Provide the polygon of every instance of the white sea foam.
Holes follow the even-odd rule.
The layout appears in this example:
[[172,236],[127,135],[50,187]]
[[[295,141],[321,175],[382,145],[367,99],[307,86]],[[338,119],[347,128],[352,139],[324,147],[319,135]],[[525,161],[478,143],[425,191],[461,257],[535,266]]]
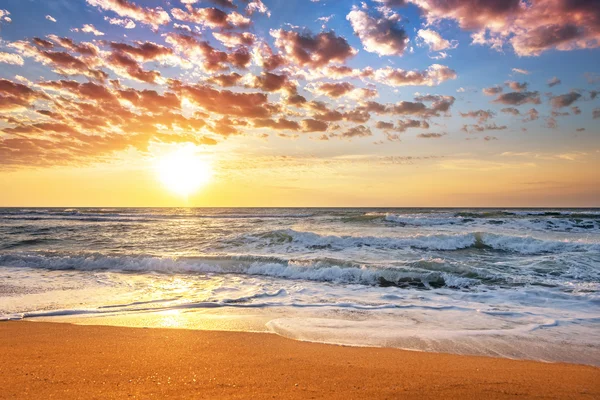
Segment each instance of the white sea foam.
[[556,252],[600,251],[600,244],[595,242],[560,240],[562,241],[537,239],[529,236],[519,236],[477,232],[453,234],[415,235],[400,237],[349,236],[323,235],[311,232],[305,232],[287,229],[248,235],[244,239],[254,243],[262,241],[268,245],[298,245],[309,248],[324,248],[331,247],[340,249],[363,246],[394,249],[413,248],[431,250],[455,250],[476,247],[526,254],[534,254]]

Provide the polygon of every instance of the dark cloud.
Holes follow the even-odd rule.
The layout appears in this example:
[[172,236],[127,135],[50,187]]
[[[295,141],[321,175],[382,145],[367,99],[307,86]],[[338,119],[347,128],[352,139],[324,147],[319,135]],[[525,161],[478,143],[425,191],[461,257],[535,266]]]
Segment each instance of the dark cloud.
[[372,136],[372,134],[371,130],[363,125],[358,125],[347,130],[338,135],[334,134],[330,135],[330,137],[337,137],[349,139],[349,138],[366,137]]
[[221,74],[212,76],[208,81],[210,83],[216,84],[220,86],[227,87],[235,86],[239,82],[242,77],[240,74],[234,72],[230,74]]
[[120,52],[144,62],[163,59],[173,54],[173,50],[164,46],[149,42],[140,42],[135,46],[123,43],[115,42],[111,42],[110,46],[112,49]]
[[435,139],[440,138],[446,135],[448,133],[422,133],[417,135],[418,138],[422,138],[429,139],[431,138]]
[[580,98],[583,96],[579,93],[575,92],[571,92],[569,93],[552,97],[550,101],[552,107],[557,108],[567,107],[570,106]]
[[356,50],[353,49],[343,37],[336,36],[333,31],[320,33],[315,35],[308,33],[299,33],[280,29],[278,30],[272,30],[271,33],[275,40],[275,45],[280,49],[294,62],[300,66],[305,66],[317,68],[325,66],[331,63],[342,63],[356,54]]
[[302,128],[298,122],[286,119],[280,119],[276,120],[270,119],[257,119],[252,121],[255,128],[261,128],[266,128],[265,127],[273,129],[282,130],[291,130],[298,131]]
[[321,132],[326,131],[328,127],[328,123],[327,122],[314,119],[306,119],[302,121],[301,125],[304,132]]
[[520,105],[529,103],[534,104],[540,104],[541,102],[539,95],[539,92],[535,91],[532,92],[525,91],[521,92],[511,92],[502,94],[496,98],[493,102],[498,103],[509,105]]
[[561,83],[561,80],[556,77],[552,77],[554,78],[549,79],[547,83],[549,87],[552,87],[557,85]]
[[295,93],[296,89],[295,85],[288,80],[288,76],[284,74],[280,75],[275,74],[268,72],[264,72],[259,76],[253,76],[253,82],[251,87],[260,89],[264,91],[271,92],[282,90],[285,90],[290,93]]
[[143,69],[137,61],[124,53],[114,52],[106,59],[106,65],[121,76],[127,77],[141,82],[152,83],[157,83],[157,79],[160,77],[160,73],[155,70],[148,71]]

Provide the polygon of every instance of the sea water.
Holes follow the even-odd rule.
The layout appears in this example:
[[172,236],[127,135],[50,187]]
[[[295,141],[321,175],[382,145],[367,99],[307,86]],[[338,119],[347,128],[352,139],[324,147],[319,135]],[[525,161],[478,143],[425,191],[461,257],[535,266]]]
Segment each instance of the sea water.
[[396,347],[405,349],[582,363],[600,365],[600,209],[425,209],[133,208],[22,209],[0,208],[0,320],[25,319],[86,323],[226,329],[271,332],[294,339],[347,345]]

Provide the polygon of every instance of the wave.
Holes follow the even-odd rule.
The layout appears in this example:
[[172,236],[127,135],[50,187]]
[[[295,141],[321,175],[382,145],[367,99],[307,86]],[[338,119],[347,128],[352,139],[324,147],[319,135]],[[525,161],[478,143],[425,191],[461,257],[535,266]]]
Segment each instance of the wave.
[[569,218],[600,219],[600,210],[509,210],[511,211],[503,210],[491,210],[489,211],[463,211],[453,214],[457,217],[476,218],[521,217],[552,217]]
[[246,235],[240,241],[239,237],[233,242],[266,246],[298,246],[310,249],[326,249],[341,250],[349,248],[370,247],[381,249],[403,249],[412,248],[421,250],[442,251],[450,251],[468,249],[504,251],[526,255],[531,255],[549,253],[600,251],[600,244],[577,241],[557,241],[537,239],[527,236],[516,236],[478,232],[455,234],[418,235],[402,237],[346,236],[324,235],[311,232],[304,232],[291,229],[278,230]]
[[227,256],[170,258],[143,256],[109,256],[100,254],[70,255],[26,253],[0,254],[0,266],[23,268],[39,268],[57,270],[77,270],[84,271],[111,270],[121,272],[197,273],[234,274],[265,276],[286,279],[302,280],[349,284],[356,284],[382,286],[395,286],[403,288],[432,289],[445,287],[450,288],[465,288],[482,283],[485,278],[475,279],[476,275],[467,271],[448,272],[425,269],[434,261],[420,261],[408,263],[404,266],[385,266],[363,265],[326,258],[310,260],[289,260],[273,257],[249,256]]
[[231,274],[253,276],[262,276],[281,279],[313,281],[337,284],[352,284],[425,290],[445,288],[450,289],[469,289],[481,286],[500,287],[518,287],[528,285],[548,287],[563,287],[571,291],[580,288],[593,293],[598,290],[599,277],[597,272],[583,265],[572,264],[553,271],[551,276],[535,274],[537,265],[507,270],[491,265],[478,264],[470,268],[461,262],[434,258],[386,263],[363,263],[324,257],[298,260],[256,255],[233,255],[190,257],[162,257],[143,255],[68,254],[60,253],[17,253],[0,254],[0,267],[26,268],[58,270],[97,271],[178,274]]
[[500,225],[510,228],[532,230],[564,232],[588,232],[592,230],[600,230],[600,214],[592,217],[596,214],[566,214],[559,216],[550,212],[542,214],[527,213],[520,217],[516,214],[504,212],[476,213],[461,213],[431,216],[430,214],[420,215],[409,215],[388,213],[370,214],[364,216],[370,221],[381,221],[402,226],[427,227],[450,225],[477,226],[485,227]]

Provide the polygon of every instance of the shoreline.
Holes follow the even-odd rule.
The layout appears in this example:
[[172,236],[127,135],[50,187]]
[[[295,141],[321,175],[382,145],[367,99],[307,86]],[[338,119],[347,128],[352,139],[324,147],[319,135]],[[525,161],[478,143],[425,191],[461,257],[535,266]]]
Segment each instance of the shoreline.
[[562,398],[600,398],[600,368],[586,365],[542,362],[424,352],[385,348],[344,346],[292,340],[275,334],[157,328],[139,328],[30,321],[6,321],[0,323],[0,372],[1,398],[124,398],[170,397],[185,398],[345,398],[512,398],[516,396]]

